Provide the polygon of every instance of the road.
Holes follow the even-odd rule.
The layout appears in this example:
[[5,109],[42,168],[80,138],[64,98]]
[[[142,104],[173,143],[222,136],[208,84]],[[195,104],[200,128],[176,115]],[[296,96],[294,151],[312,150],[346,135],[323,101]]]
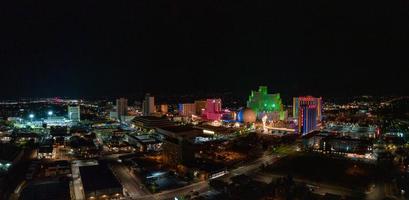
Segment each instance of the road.
[[127,167],[121,164],[117,163],[114,163],[110,165],[113,172],[116,177],[126,190],[131,198],[136,198],[142,196],[149,195],[150,193],[144,186],[140,179],[133,174]]
[[98,163],[97,161],[93,160],[77,160],[73,161],[71,166],[72,174],[72,181],[70,184],[70,188],[73,193],[76,200],[83,200],[85,199],[85,195],[83,190],[81,178],[79,170],[79,167],[84,166],[88,166],[97,165]]
[[397,188],[394,183],[390,182],[386,182],[388,183],[378,183],[374,185],[369,192],[366,193],[366,196],[368,200],[374,200],[387,198],[399,200],[403,200],[405,199],[402,195],[401,197],[398,190],[397,192]]
[[[208,181],[201,181],[181,188],[177,188],[172,190],[169,190],[154,194],[150,195],[141,196],[136,198],[138,200],[153,200],[151,199],[159,200],[172,199],[177,196],[184,196],[188,194],[192,191],[196,191],[200,193],[204,193],[210,190],[210,185],[209,187]],[[230,171],[229,174],[219,178],[225,181],[236,175],[241,174],[245,174],[253,171],[257,171],[261,165],[267,163],[271,163],[275,161],[277,157],[276,155],[268,154],[266,153],[260,158],[256,160],[238,168]]]
[[230,179],[232,177],[237,175],[244,174],[251,172],[257,171],[263,164],[271,164],[279,159],[280,157],[276,155],[265,153],[264,153],[262,157],[256,160],[239,167],[235,169],[230,171],[230,173],[226,176],[225,176],[220,179],[226,180]]
[[184,187],[171,190],[169,190],[154,194],[150,195],[141,196],[135,199],[138,200],[153,200],[151,199],[158,200],[162,200],[173,199],[178,196],[178,197],[187,195],[188,194],[192,191],[198,191],[199,193],[203,193],[209,190],[210,188],[207,181],[201,181]]

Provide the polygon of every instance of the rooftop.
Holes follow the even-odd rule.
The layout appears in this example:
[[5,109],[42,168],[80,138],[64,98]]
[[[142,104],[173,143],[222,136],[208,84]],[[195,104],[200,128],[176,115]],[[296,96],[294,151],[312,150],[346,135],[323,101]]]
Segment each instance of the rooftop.
[[130,135],[130,137],[132,137],[139,141],[139,142],[144,143],[157,143],[158,141],[158,140],[150,135]]
[[166,118],[151,116],[142,116],[140,117],[135,117],[133,120],[134,124],[138,126],[141,126],[147,128],[154,128],[163,127],[172,126],[175,124]]
[[220,126],[216,127],[217,126],[205,125],[206,124],[197,126],[196,127],[200,129],[212,131],[216,133],[217,134],[230,134],[235,132],[239,130],[240,129],[234,128],[228,128]]
[[168,126],[170,127],[166,127],[160,128],[163,130],[175,133],[180,133],[194,131],[199,131],[201,130],[190,126]]
[[34,199],[39,200],[46,200],[50,199],[59,200],[63,200],[70,199],[70,194],[69,183],[70,182],[66,181],[50,180],[52,181],[41,181],[30,183],[23,191],[21,195],[21,199],[24,200]]
[[80,172],[84,190],[85,191],[87,192],[92,191],[102,190],[114,188],[122,188],[122,186],[118,181],[106,164],[98,164],[100,165],[89,166],[85,166],[79,167]]
[[1,144],[0,142],[0,160],[3,160],[11,162],[12,161],[16,158],[21,150],[21,149],[13,145],[9,144]]

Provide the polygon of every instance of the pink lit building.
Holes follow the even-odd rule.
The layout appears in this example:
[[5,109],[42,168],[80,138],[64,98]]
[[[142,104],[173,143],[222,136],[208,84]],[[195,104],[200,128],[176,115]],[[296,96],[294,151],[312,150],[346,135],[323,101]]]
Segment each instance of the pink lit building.
[[203,113],[205,118],[209,120],[221,120],[223,113],[221,103],[221,99],[207,99],[206,101],[206,105],[204,113]]

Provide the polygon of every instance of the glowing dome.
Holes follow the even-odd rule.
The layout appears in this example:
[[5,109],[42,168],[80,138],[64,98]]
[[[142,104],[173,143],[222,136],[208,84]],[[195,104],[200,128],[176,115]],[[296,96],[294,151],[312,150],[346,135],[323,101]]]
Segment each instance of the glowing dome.
[[244,123],[254,123],[256,120],[256,111],[255,113],[252,109],[248,108],[244,110],[243,115],[243,119]]

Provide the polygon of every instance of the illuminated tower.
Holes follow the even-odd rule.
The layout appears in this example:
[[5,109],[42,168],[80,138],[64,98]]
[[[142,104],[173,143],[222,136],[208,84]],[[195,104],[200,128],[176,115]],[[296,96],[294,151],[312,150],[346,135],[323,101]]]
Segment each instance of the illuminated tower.
[[196,110],[196,114],[201,116],[202,114],[203,116],[207,103],[207,101],[197,100],[199,101],[196,101],[194,102]]
[[79,122],[80,120],[80,106],[68,106],[68,117],[71,121],[75,122]]
[[206,102],[206,106],[204,114],[207,119],[210,120],[220,120],[223,114],[222,109],[221,103],[221,99],[207,99]]
[[272,116],[278,116],[279,120],[284,120],[285,116],[285,112],[283,106],[281,98],[279,93],[273,94],[268,94],[268,90],[266,86],[260,86],[258,91],[251,91],[251,94],[247,102],[247,107],[252,109],[252,110],[256,112],[258,120],[259,119],[260,119],[267,114],[268,118],[272,118]]
[[186,103],[182,104],[179,104],[179,114],[183,116],[187,116],[191,117],[191,116],[196,114],[196,108],[194,103]]
[[117,111],[118,119],[121,119],[122,116],[126,116],[128,112],[128,100],[124,98],[119,98],[121,99],[117,99],[116,102]]
[[168,113],[168,105],[166,104],[161,104],[160,107],[160,112],[165,114]]
[[309,133],[317,129],[317,110],[318,110],[316,105],[303,105],[299,107],[298,112],[298,133],[304,135]]
[[148,93],[145,95],[145,99],[144,99],[142,107],[143,113],[144,116],[148,116],[155,112],[155,108],[154,97],[152,96]]
[[306,105],[315,105],[317,109],[317,121],[320,122],[322,121],[322,97],[318,98],[310,96],[305,96],[307,97],[294,97],[293,100],[293,117],[295,118],[298,116],[299,108]]

